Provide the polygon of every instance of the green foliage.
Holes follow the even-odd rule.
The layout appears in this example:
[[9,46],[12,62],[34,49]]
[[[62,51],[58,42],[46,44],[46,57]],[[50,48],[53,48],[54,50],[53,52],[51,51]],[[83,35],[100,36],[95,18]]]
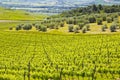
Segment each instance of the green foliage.
[[98,20],[97,18],[97,23],[98,25],[102,25],[102,19],[100,17]]
[[23,26],[23,30],[28,30],[32,29],[32,25],[30,24],[26,24]]
[[86,27],[83,27],[82,32],[82,33],[86,33]]
[[95,23],[96,22],[96,18],[94,16],[90,16],[89,19],[90,24],[91,23]]
[[112,32],[116,32],[116,26],[117,28],[116,24],[112,24],[110,27],[110,31]]
[[41,27],[40,31],[45,32],[47,31],[47,27],[45,26],[41,26]]
[[23,25],[21,24],[22,25],[18,25],[16,26],[16,30],[21,30]]
[[13,30],[13,27],[9,27],[9,30]]
[[60,25],[60,27],[64,27],[64,22],[61,22]]
[[51,23],[47,26],[51,29],[54,29],[55,27],[55,23]]
[[104,15],[103,14],[102,20],[105,21],[106,21],[107,17]]
[[41,28],[41,24],[35,24],[35,28],[38,30],[42,29]]
[[88,24],[86,25],[85,26],[87,31],[91,30],[90,29],[90,25]]
[[112,18],[111,17],[107,17],[107,23],[111,23],[112,22]]
[[69,32],[73,32],[74,26],[73,25],[69,25],[68,28]]
[[79,26],[76,26],[74,29],[74,33],[79,33]]
[[103,25],[101,28],[102,32],[103,32],[107,29],[107,25]]
[[84,26],[84,23],[79,23],[79,27],[81,30]]

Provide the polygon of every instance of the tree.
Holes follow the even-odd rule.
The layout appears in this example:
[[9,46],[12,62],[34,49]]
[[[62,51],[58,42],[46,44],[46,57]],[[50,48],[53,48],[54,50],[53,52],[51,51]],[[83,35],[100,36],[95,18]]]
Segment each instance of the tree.
[[82,29],[84,27],[84,23],[79,23],[79,29]]
[[106,26],[104,24],[101,28],[102,32],[104,32],[106,28]]
[[60,25],[60,27],[64,27],[64,22],[61,22]]
[[107,18],[107,23],[111,23],[112,22],[112,18],[110,17]]
[[23,30],[28,30],[32,29],[32,25],[30,24],[26,24],[23,26]]
[[53,23],[52,23],[47,26],[51,29],[54,29],[55,28],[55,24]]
[[103,8],[103,7],[100,3],[98,6],[99,10],[102,10]]
[[116,24],[112,24],[110,27],[110,31],[112,32],[116,32]]
[[97,21],[98,26],[99,25],[102,25],[102,19],[99,18]]
[[47,27],[45,26],[41,26],[41,27],[40,31],[45,32],[47,31]]
[[35,24],[35,26],[37,30],[41,29],[41,24]]
[[94,3],[93,7],[92,5],[93,11],[97,11],[98,9],[96,5]]
[[102,20],[105,21],[106,21],[106,17],[107,16],[103,15]]
[[76,26],[74,29],[75,34],[76,33],[79,33],[79,26]]
[[89,19],[90,24],[91,23],[95,23],[96,22],[96,18],[94,16],[90,16]]
[[73,32],[73,25],[70,25],[68,26],[69,32]]
[[90,25],[88,24],[86,25],[85,26],[87,31],[91,30],[90,29]]
[[86,33],[86,27],[83,27],[82,32],[82,33]]
[[21,30],[23,25],[24,24],[21,24],[16,26],[16,30]]
[[13,30],[13,27],[9,27],[9,30]]

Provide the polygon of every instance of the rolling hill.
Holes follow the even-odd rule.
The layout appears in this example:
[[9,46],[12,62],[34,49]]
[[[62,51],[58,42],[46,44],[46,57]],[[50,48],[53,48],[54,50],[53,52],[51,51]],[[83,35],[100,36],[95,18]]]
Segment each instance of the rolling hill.
[[42,15],[38,14],[40,15],[36,14],[33,14],[25,11],[19,10],[15,10],[3,8],[0,8],[0,20],[41,20],[46,17],[44,16],[46,15]]
[[45,1],[37,0],[0,0],[0,6],[9,8],[14,9],[26,10],[27,11],[32,12],[36,13],[34,12],[41,13],[48,13],[46,14],[50,13],[55,14],[60,13],[64,11],[79,7],[88,6],[88,5],[97,4],[109,5],[116,4],[120,4],[120,0],[43,0]]

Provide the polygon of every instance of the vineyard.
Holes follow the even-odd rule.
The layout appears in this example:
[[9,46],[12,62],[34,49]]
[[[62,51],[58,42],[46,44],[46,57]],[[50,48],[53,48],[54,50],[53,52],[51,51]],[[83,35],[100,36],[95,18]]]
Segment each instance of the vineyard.
[[22,32],[17,32],[1,31],[0,34],[0,80],[115,80],[120,78],[120,46],[120,34],[89,34],[73,35],[53,34],[34,32],[30,32],[26,31]]

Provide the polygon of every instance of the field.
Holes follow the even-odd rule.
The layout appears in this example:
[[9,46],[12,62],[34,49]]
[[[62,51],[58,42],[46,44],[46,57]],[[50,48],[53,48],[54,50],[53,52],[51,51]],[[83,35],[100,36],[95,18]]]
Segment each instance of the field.
[[118,33],[106,34],[61,34],[44,33],[40,32],[28,31],[5,31],[10,25],[13,26],[21,23],[0,23],[0,80],[52,80],[103,80],[115,80],[120,78],[120,49],[119,44],[120,46],[120,34]]
[[47,15],[33,14],[25,11],[19,10],[13,10],[0,7],[0,20],[30,20],[28,21],[33,20],[41,20],[45,18],[46,16]]

